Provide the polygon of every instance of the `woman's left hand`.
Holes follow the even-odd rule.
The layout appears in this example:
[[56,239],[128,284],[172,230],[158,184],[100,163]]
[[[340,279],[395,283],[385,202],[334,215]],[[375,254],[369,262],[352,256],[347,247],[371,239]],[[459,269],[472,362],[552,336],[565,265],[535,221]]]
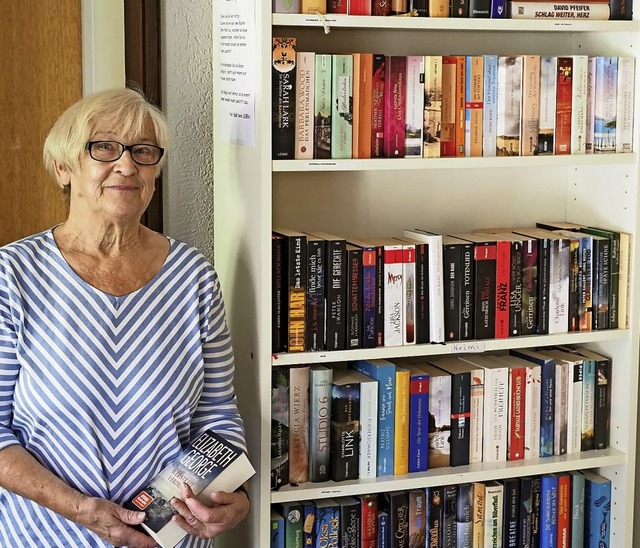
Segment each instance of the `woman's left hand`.
[[198,501],[190,487],[183,485],[181,489],[181,499],[174,498],[172,502],[179,514],[172,518],[184,529],[190,534],[202,539],[212,538],[225,531],[234,528],[245,518],[250,509],[250,503],[246,495],[240,491],[231,493],[221,491],[210,494],[213,507],[207,507]]

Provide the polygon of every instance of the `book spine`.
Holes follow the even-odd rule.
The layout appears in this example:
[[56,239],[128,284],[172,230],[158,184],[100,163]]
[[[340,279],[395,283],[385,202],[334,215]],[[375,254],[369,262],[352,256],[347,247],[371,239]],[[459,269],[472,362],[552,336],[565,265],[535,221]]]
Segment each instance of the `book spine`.
[[571,522],[571,476],[567,473],[561,473],[556,475],[558,476],[558,498],[557,500],[558,508],[557,515],[558,517],[557,548],[570,548]]
[[609,298],[610,282],[610,243],[608,239],[600,238],[593,240],[592,269],[592,291],[594,330],[608,329],[610,327],[609,306],[610,302]]
[[377,16],[387,16],[391,15],[391,0],[372,0],[372,15]]
[[507,17],[507,0],[491,0],[491,18],[496,19],[501,19]]
[[611,360],[607,358],[596,360],[596,377],[594,401],[594,445],[595,449],[603,449],[609,446],[611,403]]
[[596,370],[596,361],[585,359],[583,363],[583,404],[582,427],[582,438],[581,451],[587,451],[595,448],[594,430],[595,424],[595,410]]
[[301,0],[300,14],[308,14],[315,13],[326,14],[327,6],[326,0]]
[[519,336],[522,332],[523,298],[523,242],[519,241],[515,241],[511,243],[510,263],[510,284],[509,307],[509,336]]
[[306,235],[292,235],[286,237],[286,262],[288,270],[288,319],[287,330],[288,334],[286,352],[304,352],[306,348],[306,293],[307,271],[307,246]]
[[465,157],[465,137],[466,97],[466,56],[456,56],[455,110],[455,157]]
[[384,345],[385,322],[384,316],[385,309],[384,292],[386,281],[386,273],[384,261],[385,257],[384,246],[377,246],[376,249],[376,346],[379,347]]
[[445,17],[445,18],[450,16],[450,10],[449,3],[445,0],[428,0],[428,7],[429,17]]
[[347,327],[348,331],[347,336],[347,349],[355,349],[363,347],[363,294],[362,275],[363,267],[362,263],[363,259],[363,252],[362,248],[354,246],[349,246],[347,250],[348,285],[347,294]]
[[361,548],[361,529],[360,504],[358,499],[346,497],[347,500],[336,499],[340,506],[340,541],[339,545],[343,548]]
[[456,101],[456,56],[442,56],[442,90],[441,113],[440,150],[440,157],[446,157],[455,156]]
[[331,403],[332,369],[322,366],[315,366],[310,369],[309,381],[311,386],[309,395],[310,407],[309,435],[310,439],[309,450],[309,480],[313,482],[321,482],[328,481],[330,477],[330,437]]
[[558,478],[551,474],[546,474],[541,477],[541,503],[540,526],[540,548],[557,548],[557,528],[558,496]]
[[406,94],[407,60],[406,56],[387,56],[385,62],[386,69],[385,80],[384,115],[384,156],[388,158],[403,158],[405,154],[405,114]]
[[429,0],[412,0],[412,6],[414,11],[418,17],[429,17]]
[[538,547],[540,544],[541,528],[541,507],[542,503],[541,488],[541,476],[532,477],[532,512],[531,535],[531,543],[532,547]]
[[616,132],[616,153],[631,153],[633,150],[633,128],[634,96],[634,80],[635,76],[634,59],[630,57],[619,57],[618,62],[617,103]]
[[538,239],[538,334],[549,334],[549,294],[551,250],[551,244],[549,240],[545,238]]
[[407,56],[407,62],[405,118],[405,156],[422,156],[423,138],[423,130],[424,122],[423,118],[424,108],[424,56]]
[[376,262],[376,252],[375,248],[363,248],[362,261],[362,291],[363,313],[363,346],[366,348],[376,348],[376,301],[377,285]]
[[526,367],[525,409],[525,459],[536,458],[540,457],[541,397],[541,368],[538,364]]
[[371,15],[372,9],[372,0],[349,0],[348,11],[350,15]]
[[324,240],[308,240],[307,245],[307,290],[306,294],[307,300],[306,312],[307,316],[307,340],[306,347],[308,351],[319,351],[325,349],[325,311],[326,307],[325,296],[325,255],[326,249]]
[[285,548],[292,546],[302,548],[303,544],[303,527],[302,516],[303,508],[301,504],[297,502],[286,502],[276,507],[278,511],[282,516],[284,521],[284,534],[285,540],[284,542]]
[[314,502],[310,500],[306,500],[301,502],[303,509],[302,515],[303,525],[303,542],[302,546],[312,548],[316,546],[316,533],[314,525],[316,514],[316,506]]
[[[352,117],[351,121],[352,125],[352,145],[351,158],[359,158],[360,137],[361,119],[361,106],[360,102],[361,90],[361,63],[363,54],[357,53],[352,53],[352,60],[353,77],[352,82]],[[369,132],[370,135],[370,127]]]
[[465,0],[452,0],[450,7],[450,17],[459,18],[469,18],[469,3]]
[[346,258],[346,242],[342,240],[334,240],[328,242],[326,277],[325,281],[327,306],[326,313],[326,350],[346,350],[346,275],[347,271]]
[[272,509],[271,511],[270,526],[270,548],[285,548],[285,529],[284,518],[279,513]]
[[[355,145],[353,152],[354,158],[371,158],[373,98],[373,54],[369,53],[360,53],[360,54],[354,54],[354,119],[353,132]],[[358,118],[357,123],[355,114],[356,106],[358,104]],[[357,65],[358,70],[356,72],[356,55],[358,60]]]
[[391,0],[391,15],[399,15],[404,14],[408,12],[408,0]]
[[461,310],[460,340],[470,340],[475,338],[474,325],[474,296],[475,280],[473,264],[474,262],[474,247],[473,243],[464,243],[462,246],[462,259],[461,272],[462,282],[460,302]]
[[429,411],[430,415],[429,436],[430,437],[428,455],[427,459],[429,468],[445,467],[450,466],[451,444],[451,376],[447,374],[440,375],[431,375],[429,381]]
[[531,476],[520,477],[520,496],[518,502],[519,506],[518,523],[518,536],[521,548],[532,548],[532,518],[533,494],[532,490],[533,486],[533,480]]
[[485,512],[484,543],[484,547],[503,547],[503,541],[502,528],[503,520],[503,506],[504,502],[503,495],[503,486],[499,484],[494,484],[494,482],[490,482],[486,484],[485,497]]
[[471,400],[471,373],[456,373],[451,375],[451,384],[452,388],[451,399],[451,450],[450,465],[455,466],[468,465],[470,461],[470,428]]
[[296,14],[300,13],[301,5],[299,0],[272,0],[272,7],[273,13],[289,13]]
[[289,482],[289,367],[284,367],[273,368],[271,380],[272,395],[271,400],[271,489],[276,490]]
[[[412,548],[417,543],[417,539],[421,539],[421,548],[424,547],[424,543],[426,538],[426,493],[424,489],[414,489],[409,492],[408,536],[409,543],[407,544],[408,548]],[[416,539],[414,542],[412,539]]]
[[441,546],[443,531],[444,509],[443,503],[444,497],[443,486],[428,487],[426,491],[427,495],[427,539],[426,546],[436,548]]
[[509,2],[510,6],[510,17],[513,19],[546,19],[587,20],[608,20],[610,17],[610,11],[608,3],[604,2],[577,2],[569,1],[550,4],[542,1],[513,0]]
[[423,151],[422,156],[426,158],[435,157],[440,157],[440,143],[442,116],[442,56],[433,55],[429,55],[424,57],[424,120],[423,143]]
[[497,55],[484,55],[484,98],[483,121],[483,156],[491,157],[496,156],[497,118],[497,93],[498,71],[498,59]]
[[428,245],[429,261],[429,314],[430,342],[435,343],[439,343],[444,342],[445,338],[444,313],[444,287],[443,264],[443,244],[441,235],[434,235],[430,240]]
[[289,483],[306,483],[309,479],[309,365],[299,367],[292,367],[290,371],[289,436]]
[[563,455],[567,453],[568,435],[568,404],[569,382],[569,370],[568,363],[557,360],[555,371],[555,398],[554,421],[554,455]]
[[496,148],[496,156],[519,156],[521,152],[520,136],[521,114],[521,90],[523,61],[522,56],[498,56],[497,125]]
[[611,12],[609,18],[612,20],[632,20],[632,2],[629,0],[613,0],[609,3]]
[[519,521],[520,481],[516,478],[503,480],[503,548],[521,548],[519,534]]
[[408,473],[409,453],[409,422],[410,400],[410,373],[407,369],[396,367],[395,418],[394,460],[394,475],[403,475]]
[[524,459],[525,449],[525,432],[526,410],[526,374],[527,368],[523,367],[515,367],[510,370],[509,403],[509,412],[508,460],[517,460]]
[[379,504],[389,517],[389,537],[390,541],[389,548],[409,548],[408,537],[409,496],[407,491],[394,491],[380,494]]
[[359,402],[360,394],[358,383],[338,385],[334,381],[332,388],[331,419],[331,444],[330,448],[331,460],[331,479],[336,482],[358,478],[359,464],[359,418],[360,406]]
[[337,503],[332,499],[326,499],[316,504],[315,531],[316,541],[315,548],[319,548],[323,546],[338,546],[340,534],[340,509]]
[[472,548],[484,548],[484,540],[485,508],[485,486],[481,483],[476,482],[472,484],[472,494],[473,498],[472,509],[473,513],[472,530]]
[[361,501],[361,538],[362,548],[376,548],[377,538],[377,524],[378,504],[377,495],[364,495],[360,497]]
[[390,544],[389,517],[387,513],[383,511],[378,511],[377,534],[377,548],[389,548]]
[[582,408],[583,386],[583,362],[579,361],[570,364],[570,376],[569,397],[568,434],[569,438],[567,450],[568,454],[575,454],[581,452],[581,442],[582,420],[583,409]]
[[483,458],[483,462],[505,462],[507,457],[508,399],[508,378],[506,369],[485,369],[485,393]]
[[585,153],[589,154],[593,153],[595,117],[595,83],[596,57],[588,57],[587,82],[587,92],[586,125],[585,148]]
[[427,244],[416,244],[416,342],[419,344],[430,342],[429,305],[429,256]]
[[480,56],[466,56],[466,66],[465,115],[465,156],[476,157],[482,157],[483,136],[482,131],[483,126],[484,78],[484,57]]
[[539,117],[540,95],[540,55],[527,55],[523,59],[522,121],[520,138],[523,156],[531,156],[535,155],[538,149]]
[[496,285],[496,261],[497,251],[495,243],[487,244],[476,244],[474,248],[474,258],[475,270],[474,274],[476,286],[474,308],[475,314],[474,331],[477,339],[492,339],[495,335],[495,321],[496,299],[495,289]]
[[329,54],[321,54],[317,53],[315,56],[315,69],[314,80],[315,84],[314,101],[314,153],[313,157],[316,159],[329,159],[331,156],[331,127],[332,105],[332,56]]
[[[353,59],[352,55],[333,54],[332,59],[332,94],[331,139],[331,159],[348,159],[352,157],[352,149],[353,81]],[[329,0],[333,1],[342,1],[346,3],[346,0]]]
[[618,70],[616,57],[597,57],[596,64],[595,105],[594,148],[594,153],[609,153],[616,151],[615,132],[617,109],[617,76]]
[[592,289],[592,237],[580,237],[580,248],[579,252],[580,270],[580,285],[579,289],[580,295],[578,314],[579,314],[579,331],[591,331],[593,327],[593,312]]
[[371,158],[384,157],[385,144],[384,141],[384,117],[386,85],[385,86],[386,64],[387,61],[385,55],[374,54],[373,59],[372,96]]
[[327,0],[327,13],[332,14],[348,14],[348,0]]
[[577,238],[572,238],[569,243],[569,296],[568,319],[568,331],[575,332],[579,330],[580,277],[580,240]]
[[558,57],[558,71],[556,97],[556,114],[555,155],[570,154],[571,150],[571,135],[573,76],[573,57]]
[[284,352],[286,348],[286,331],[285,327],[287,318],[286,295],[286,289],[287,285],[286,276],[286,270],[284,266],[284,252],[285,239],[274,234],[272,237],[272,353]]
[[611,482],[601,477],[593,477],[597,474],[590,474],[586,477],[585,484],[585,545],[590,547],[593,546],[610,546],[611,504]]
[[385,282],[384,289],[384,346],[399,346],[403,344],[403,335],[402,322],[403,312],[402,308],[403,290],[402,270],[403,266],[402,246],[386,246],[384,253],[384,268],[385,274],[384,278]]
[[375,478],[377,467],[378,403],[378,383],[372,380],[371,382],[360,382],[360,444],[359,479]]
[[415,245],[412,244],[408,245],[404,245],[402,250],[403,256],[403,298],[402,302],[403,318],[403,344],[407,345],[416,343],[416,256]]
[[274,160],[295,158],[295,139],[296,129],[295,122],[296,110],[296,38],[289,38],[273,37],[272,80],[272,156]]
[[461,312],[462,262],[461,245],[457,243],[445,243],[443,246],[443,277],[444,281],[443,288],[444,314],[444,325],[445,341],[451,341],[460,340],[461,336]]
[[483,450],[483,434],[484,412],[484,370],[480,368],[473,370],[471,374],[470,395],[470,443],[469,462],[470,464],[482,462]]
[[442,544],[443,548],[456,548],[457,544],[457,525],[456,521],[457,501],[457,487],[454,485],[448,485],[443,488],[444,495],[443,504],[443,510],[444,514],[443,519],[443,538]]
[[409,438],[408,472],[417,472],[426,471],[428,467],[427,457],[428,451],[428,420],[429,398],[429,375],[422,375],[412,374],[410,382]]
[[555,400],[555,366],[554,362],[550,362],[541,366],[541,407],[540,440],[540,457],[554,456],[554,422]]
[[296,92],[296,116],[295,159],[309,159],[313,158],[314,106],[314,96],[315,84],[314,80],[315,70],[315,53],[311,52],[298,52],[296,55],[296,69],[297,73]]
[[511,242],[504,240],[499,240],[496,244],[496,257],[495,296],[495,338],[506,338],[510,336],[509,323],[510,325],[510,297],[511,289],[510,285],[511,277]]
[[470,0],[469,5],[469,18],[490,18],[492,10],[492,4],[491,0]]
[[573,55],[572,92],[571,131],[571,154],[584,154],[586,151],[586,131],[587,91],[588,69],[588,56],[584,55]]
[[549,334],[568,333],[569,325],[569,287],[570,265],[570,240],[562,238],[551,242],[552,244],[550,271],[549,292]]
[[557,72],[557,57],[553,56],[541,56],[540,83],[540,110],[538,144],[538,154],[551,155],[555,153],[556,111],[556,102],[557,96],[556,92]]
[[571,523],[570,528],[571,548],[583,548],[584,544],[584,538],[585,498],[585,476],[579,471],[572,471],[568,473],[571,475]]

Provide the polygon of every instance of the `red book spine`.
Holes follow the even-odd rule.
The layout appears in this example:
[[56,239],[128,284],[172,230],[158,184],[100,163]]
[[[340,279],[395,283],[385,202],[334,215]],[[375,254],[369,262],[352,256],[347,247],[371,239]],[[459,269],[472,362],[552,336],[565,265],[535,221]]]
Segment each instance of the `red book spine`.
[[385,93],[385,69],[386,59],[384,55],[375,54],[373,58],[372,97],[371,144],[371,158],[384,157],[384,115]]
[[367,495],[361,497],[361,542],[360,546],[363,548],[376,548],[377,540],[377,524],[378,504],[376,495]]
[[509,320],[511,264],[510,256],[511,252],[511,242],[507,241],[498,241],[496,248],[496,303],[495,326],[495,338],[507,338],[509,335]]
[[557,523],[558,531],[557,539],[558,537],[557,548],[570,548],[571,544],[570,536],[571,532],[571,476],[565,472],[558,475],[558,519]]
[[558,64],[556,106],[556,130],[555,155],[570,154],[571,150],[571,129],[572,107],[572,77],[573,59],[570,57],[558,57]]
[[349,15],[372,15],[372,0],[350,0],[349,5]]
[[328,0],[327,5],[327,13],[332,14],[348,14],[347,8],[348,0]]
[[405,56],[387,56],[386,61],[384,115],[384,156],[388,158],[403,158],[405,154],[405,125],[406,79],[407,61]]
[[387,16],[391,15],[391,0],[372,0],[372,14],[375,16]]
[[508,460],[520,460],[524,458],[525,400],[526,372],[526,368],[517,367],[510,369],[510,400],[509,419]]

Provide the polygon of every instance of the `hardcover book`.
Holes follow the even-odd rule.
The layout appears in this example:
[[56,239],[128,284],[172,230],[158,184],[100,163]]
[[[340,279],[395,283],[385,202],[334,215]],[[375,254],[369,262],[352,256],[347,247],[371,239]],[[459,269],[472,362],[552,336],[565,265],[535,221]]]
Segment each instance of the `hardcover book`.
[[391,2],[388,0],[372,0],[372,15],[377,16],[387,16],[391,15]]
[[340,538],[340,508],[336,500],[331,498],[315,500],[316,507],[315,528],[316,547],[323,546],[330,547],[339,546]]
[[295,159],[308,159],[313,158],[314,112],[315,70],[315,52],[298,52],[296,55],[296,69],[297,73],[296,92],[296,107],[295,124],[296,128],[295,139]]
[[295,158],[295,141],[296,129],[295,125],[296,89],[296,38],[273,37],[272,54],[272,157],[275,160]]
[[305,14],[315,13],[326,14],[327,4],[327,0],[301,0],[301,4],[300,13]]
[[348,14],[348,0],[327,0],[327,13],[332,14]]
[[353,84],[354,88],[353,95],[353,158],[371,158],[373,98],[373,54],[369,53],[353,53],[353,71],[354,75]]
[[146,518],[141,527],[164,548],[174,548],[188,533],[171,518],[178,513],[171,503],[172,498],[179,498],[182,484],[188,484],[200,502],[207,506],[212,506],[210,495],[217,491],[233,492],[256,473],[246,454],[240,449],[211,430],[207,430],[194,439],[181,453],[154,478],[124,504],[125,508],[146,512]]
[[376,548],[377,538],[378,504],[378,499],[376,494],[370,494],[368,495],[361,495],[358,497],[360,500],[361,516],[361,548]]
[[315,530],[316,508],[315,502],[310,500],[301,501],[303,509],[303,547],[315,547],[316,543]]
[[276,505],[276,509],[283,518],[284,522],[284,535],[285,539],[284,544],[285,548],[290,546],[302,548],[303,544],[303,507],[301,503],[297,501],[291,501]]
[[335,370],[333,374],[332,389],[331,418],[331,442],[330,446],[331,464],[331,479],[336,482],[358,478],[359,470],[359,453],[360,441],[359,437],[360,419],[360,385],[348,376],[348,371]]
[[360,501],[358,498],[350,496],[341,496],[334,498],[340,509],[340,548],[361,548],[361,514]]
[[328,481],[330,477],[330,431],[331,409],[331,396],[333,372],[331,368],[320,365],[310,366],[309,381],[310,389],[309,398],[310,402],[309,423],[309,480],[313,482],[321,482]]
[[442,56],[432,55],[427,55],[424,59],[424,120],[423,143],[423,151],[422,156],[426,158],[435,157],[440,157],[440,143],[442,116]]
[[371,15],[372,7],[372,0],[349,0],[348,9],[349,15]]
[[593,364],[595,363],[595,377],[593,403],[593,417],[594,449],[603,449],[609,446],[610,428],[611,403],[612,359],[584,348],[578,348],[577,351],[581,356],[585,358],[584,364],[589,363],[590,373],[594,370]]

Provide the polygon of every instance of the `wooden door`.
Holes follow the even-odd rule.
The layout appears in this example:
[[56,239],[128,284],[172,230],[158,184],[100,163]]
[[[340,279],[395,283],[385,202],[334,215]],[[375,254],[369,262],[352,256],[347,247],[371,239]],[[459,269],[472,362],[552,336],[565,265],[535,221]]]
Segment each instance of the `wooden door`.
[[0,111],[0,245],[48,228],[64,220],[67,214],[67,207],[61,191],[44,169],[42,158],[42,147],[47,133],[59,115],[71,104],[82,97],[82,33],[81,0],[0,0]]

